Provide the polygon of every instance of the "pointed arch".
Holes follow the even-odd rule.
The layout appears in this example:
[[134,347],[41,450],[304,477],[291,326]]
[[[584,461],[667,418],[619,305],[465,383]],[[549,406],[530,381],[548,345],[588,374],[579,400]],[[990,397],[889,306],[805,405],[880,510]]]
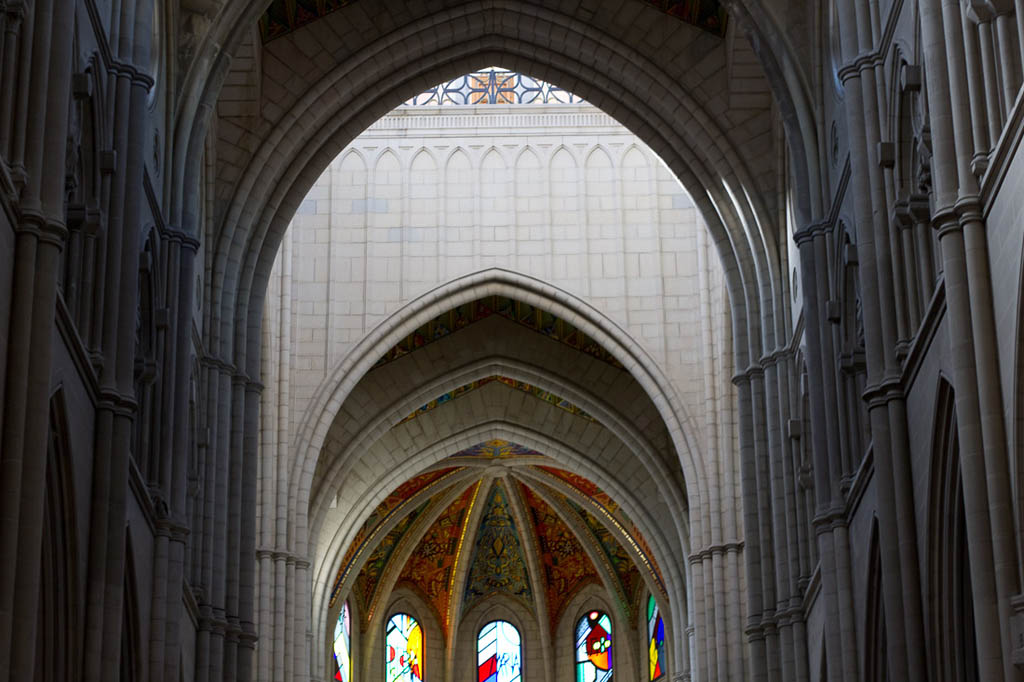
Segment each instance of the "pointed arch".
[[963,486],[961,474],[958,429],[956,417],[954,388],[944,379],[940,379],[934,423],[926,560],[929,569],[924,572],[926,595],[926,634],[930,679],[940,682],[979,682],[976,634],[975,628]]
[[888,682],[887,641],[882,584],[881,556],[879,538],[878,521],[876,517],[872,523],[870,544],[869,546],[865,630],[865,658],[864,669],[867,682]]
[[47,452],[41,567],[40,618],[36,634],[36,679],[45,682],[76,679],[80,661],[79,652],[80,613],[77,606],[80,602],[76,588],[78,584],[78,551],[72,464],[72,442],[67,420],[67,407],[63,389],[59,389],[50,400],[50,429]]

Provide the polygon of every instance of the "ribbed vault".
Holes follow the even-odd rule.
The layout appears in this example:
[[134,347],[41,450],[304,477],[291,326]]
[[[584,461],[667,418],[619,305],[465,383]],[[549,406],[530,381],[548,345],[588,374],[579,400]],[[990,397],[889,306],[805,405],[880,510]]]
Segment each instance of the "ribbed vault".
[[[392,348],[367,359],[368,371],[346,393],[335,411],[308,480],[311,486],[310,537],[315,549],[313,612],[328,620],[340,597],[355,599],[369,638],[375,636],[391,592],[414,592],[432,611],[434,619],[448,635],[459,617],[480,601],[499,597],[519,603],[552,633],[574,595],[588,585],[600,586],[626,622],[633,622],[642,589],[685,602],[685,579],[678,563],[667,558],[689,553],[686,484],[670,433],[657,406],[627,367],[628,357],[609,351],[599,331],[539,304],[500,294],[474,297],[451,307],[438,303],[438,311],[394,334]],[[501,566],[520,566],[518,575],[501,579]],[[515,534],[497,532],[501,519],[509,519]],[[519,548],[508,556],[493,552],[494,545]],[[684,603],[672,604],[675,613],[686,613]],[[481,542],[490,527],[492,540]]]
[[[251,377],[260,374],[261,319],[268,278],[286,227],[315,179],[350,141],[393,107],[434,84],[494,63],[554,83],[599,107],[631,129],[661,157],[694,199],[717,250],[726,282],[741,418],[775,434],[777,415],[763,414],[761,362],[779,352],[789,340],[789,273],[782,270],[785,211],[777,191],[790,171],[799,185],[791,211],[808,216],[816,195],[810,184],[818,143],[800,128],[814,117],[803,96],[802,73],[777,27],[786,10],[743,0],[728,3],[731,29],[725,40],[640,1],[556,8],[534,0],[449,0],[437,3],[351,2],[267,44],[258,45],[254,28],[268,0],[227,0],[217,13],[207,38],[218,44],[260,53],[254,77],[249,62],[230,63],[222,52],[204,64],[202,42],[185,81],[187,111],[179,120],[175,146],[181,159],[198,159],[197,146],[206,142],[206,118],[224,79],[248,83],[252,98],[222,108],[207,153],[211,214],[203,308],[213,321],[203,342],[213,356]],[[684,596],[691,562],[704,589],[714,591],[709,558],[738,551],[742,522],[733,499],[724,499],[719,488],[740,475],[695,447],[688,418],[659,368],[628,335],[580,301],[512,273],[489,271],[446,284],[386,320],[326,374],[293,441],[286,479],[288,505],[275,542],[309,558],[315,631],[320,631],[338,563],[362,521],[391,490],[459,449],[496,437],[514,441],[551,457],[560,467],[592,480],[619,501],[658,557],[668,594]],[[380,346],[393,347],[446,310],[495,294],[512,297],[566,319],[604,348],[620,368],[567,347],[534,354],[535,343],[516,344],[516,332],[482,339],[468,358],[444,338],[377,368]],[[179,162],[168,185],[179,207],[173,219],[190,229],[198,194],[185,189],[197,169]],[[730,91],[732,57],[749,58],[743,98]],[[779,167],[778,114],[791,134],[790,167]],[[744,428],[741,449],[750,462],[768,436]],[[458,392],[463,396],[400,424],[424,404]],[[556,396],[581,410],[576,415],[537,396]],[[458,334],[476,334],[501,320],[483,320]],[[677,622],[688,621],[680,598],[671,604]],[[735,603],[718,605],[736,621],[741,608]],[[739,671],[737,642],[729,642],[733,667]],[[332,505],[347,512],[344,519],[331,519]],[[677,639],[676,657],[681,660],[688,645]],[[739,585],[735,565],[727,580]]]
[[661,576],[643,535],[608,494],[586,478],[552,466],[552,459],[534,450],[506,440],[491,439],[447,456],[443,463],[395,488],[373,511],[345,551],[331,591],[330,613],[340,610],[339,599],[354,600],[362,631],[372,641],[386,616],[392,593],[414,593],[429,609],[449,645],[462,618],[483,603],[512,601],[541,624],[553,640],[570,603],[589,586],[605,592],[622,622],[634,622],[639,613],[641,596],[651,592],[666,600]]

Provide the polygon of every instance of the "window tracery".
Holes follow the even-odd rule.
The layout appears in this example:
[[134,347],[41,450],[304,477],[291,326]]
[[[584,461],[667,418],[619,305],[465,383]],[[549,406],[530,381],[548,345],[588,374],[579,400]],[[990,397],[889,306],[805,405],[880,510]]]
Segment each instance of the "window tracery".
[[559,87],[524,74],[509,71],[499,67],[489,67],[480,71],[464,75],[438,85],[406,101],[408,106],[441,105],[479,105],[483,104],[514,105],[539,104],[583,104],[583,99]]

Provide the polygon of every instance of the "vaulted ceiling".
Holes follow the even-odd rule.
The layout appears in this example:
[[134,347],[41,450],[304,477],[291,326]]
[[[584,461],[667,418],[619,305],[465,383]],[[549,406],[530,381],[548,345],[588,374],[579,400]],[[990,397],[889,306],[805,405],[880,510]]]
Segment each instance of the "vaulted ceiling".
[[453,454],[441,465],[406,482],[385,498],[363,524],[344,555],[335,580],[332,603],[340,597],[343,585],[350,585],[365,627],[392,589],[403,587],[415,591],[433,610],[447,637],[452,631],[452,623],[478,603],[496,595],[511,598],[555,628],[566,605],[585,586],[595,584],[608,590],[626,617],[634,617],[644,584],[661,593],[664,584],[645,538],[610,495],[585,478],[556,467],[543,454],[509,441],[494,438]]

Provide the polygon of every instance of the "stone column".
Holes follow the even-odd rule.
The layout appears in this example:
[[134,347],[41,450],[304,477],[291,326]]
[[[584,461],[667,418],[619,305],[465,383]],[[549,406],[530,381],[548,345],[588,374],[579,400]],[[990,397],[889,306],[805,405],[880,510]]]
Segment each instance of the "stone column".
[[[11,315],[0,439],[0,557],[0,645],[0,670],[7,670],[11,680],[33,679],[35,672],[35,645],[38,626],[45,491],[53,333],[61,251],[66,233],[63,216],[63,174],[51,170],[64,168],[72,50],[73,8],[50,0],[40,0],[33,6],[32,41],[25,41],[21,59],[27,60],[31,45],[31,120],[25,121],[26,181],[22,192],[16,231]],[[23,62],[23,76],[29,67]]]
[[[741,491],[743,499],[743,523],[745,534],[744,561],[747,586],[747,621],[745,629],[750,653],[750,679],[754,682],[767,682],[768,676],[766,647],[762,622],[764,605],[762,572],[761,567],[762,558],[759,521],[757,465],[753,441],[752,397],[749,377],[744,372],[733,378],[737,389],[737,401],[739,426]],[[696,648],[698,652],[702,650],[698,641]]]
[[1019,588],[1016,545],[1013,537],[1008,468],[997,361],[996,345],[986,247],[976,181],[970,169],[970,110],[964,101],[967,76],[963,52],[960,4],[951,0],[930,0],[922,3],[922,37],[929,76],[929,99],[934,148],[933,174],[937,209],[932,221],[939,233],[943,261],[956,399],[956,408],[980,676],[984,679],[1020,680],[1021,676],[1010,658],[1009,624],[1010,601]]
[[851,140],[851,179],[855,204],[858,260],[863,307],[870,421],[878,492],[883,591],[886,604],[902,604],[902,608],[886,608],[885,613],[889,675],[898,679],[924,680],[925,669],[922,655],[924,646],[913,509],[913,487],[909,487],[907,443],[895,437],[891,424],[902,417],[899,369],[896,359],[896,313],[892,304],[894,295],[887,219],[887,196],[878,157],[880,137],[875,62],[878,56],[873,50],[873,35],[866,9],[855,2],[843,7],[842,22],[843,53],[848,65],[840,72],[846,88],[846,104]]

